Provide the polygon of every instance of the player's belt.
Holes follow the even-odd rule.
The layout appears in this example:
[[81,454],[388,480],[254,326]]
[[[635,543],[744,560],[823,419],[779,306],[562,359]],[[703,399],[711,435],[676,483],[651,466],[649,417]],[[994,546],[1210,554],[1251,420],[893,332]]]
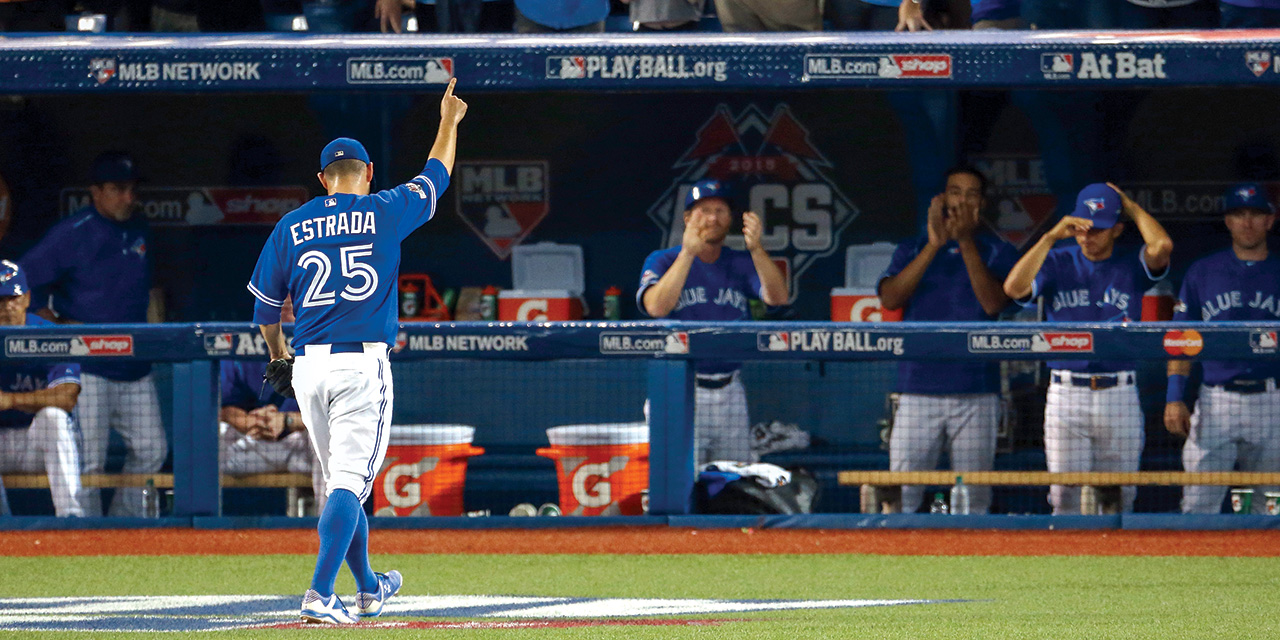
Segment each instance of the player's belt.
[[1266,378],[1264,379],[1234,379],[1223,384],[1219,388],[1225,391],[1244,394],[1251,394],[1262,393],[1276,390],[1276,378]]
[[1092,390],[1102,390],[1122,386],[1128,386],[1134,384],[1134,373],[1128,372],[1101,374],[1080,374],[1061,372],[1054,372],[1051,379],[1053,383],[1079,387],[1086,387]]
[[[365,349],[363,342],[341,342],[339,343],[333,343],[329,345],[329,354],[348,353],[363,353]],[[298,348],[297,355],[306,355],[307,346]]]
[[705,376],[699,375],[695,376],[695,383],[698,387],[711,390],[721,389],[729,385],[734,380],[734,374],[729,374],[725,376]]

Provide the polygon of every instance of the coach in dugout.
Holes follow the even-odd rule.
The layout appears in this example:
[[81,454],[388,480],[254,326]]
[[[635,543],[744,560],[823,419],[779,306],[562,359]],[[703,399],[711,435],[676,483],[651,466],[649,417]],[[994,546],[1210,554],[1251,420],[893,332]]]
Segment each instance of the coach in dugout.
[[[73,416],[80,391],[80,366],[72,363],[47,364],[35,362],[0,365],[0,472],[46,472],[56,514],[60,517],[84,515],[80,502],[80,460],[75,435]],[[16,263],[0,260],[0,326],[36,326],[51,324],[46,320],[28,312],[30,297],[25,274]]]
[[[258,360],[246,361],[223,360],[220,364],[221,393],[220,426],[220,470],[231,475],[280,472],[311,474],[318,510],[322,510],[325,497],[323,477],[316,465],[297,401],[274,392],[272,387],[263,383],[267,362]],[[294,320],[291,302],[287,297],[281,313],[282,322],[291,324]]]
[[[1203,381],[1193,415],[1184,398],[1192,361],[1176,360],[1168,362],[1168,384],[1164,421],[1169,432],[1187,438],[1182,456],[1186,472],[1230,472],[1238,463],[1240,471],[1253,472],[1280,471],[1280,363],[1273,357],[1262,360],[1242,361],[1202,361]],[[1273,322],[1280,318],[1280,258],[1270,253],[1267,240],[1277,216],[1263,186],[1249,183],[1236,186],[1224,196],[1224,221],[1231,238],[1231,247],[1192,263],[1184,279],[1174,317],[1175,321],[1204,321]],[[1224,486],[1185,486],[1181,508],[1184,513],[1219,514],[1226,491]],[[1275,354],[1277,344],[1275,333],[1259,331],[1252,336],[1254,350]],[[1276,487],[1256,487],[1252,508],[1254,513],[1265,514],[1264,493]]]
[[[107,152],[96,158],[91,169],[90,205],[57,223],[19,262],[34,292],[33,305],[42,307],[51,298],[52,305],[34,312],[59,324],[78,323],[106,324],[163,321],[159,292],[152,290],[152,266],[148,255],[149,225],[143,216],[134,216],[137,170],[132,158],[120,152]],[[168,452],[156,389],[148,362],[110,362],[95,359],[83,363],[79,408],[83,472],[96,475],[104,471],[110,429],[115,429],[125,441],[127,454],[122,473],[139,474],[159,472]],[[108,514],[114,516],[142,516],[142,488],[117,489]],[[98,489],[85,489],[82,502],[86,515],[102,515],[101,495]]]
[[[946,172],[945,192],[933,198],[928,214],[925,236],[899,244],[877,289],[884,308],[891,310],[902,309],[904,321],[991,321],[1010,303],[1001,285],[1016,258],[1011,246],[988,233],[978,233],[981,212],[985,207],[986,177],[975,168],[962,166]],[[899,364],[897,387],[900,396],[890,440],[891,471],[935,470],[944,446],[948,449],[953,470],[958,472],[992,470],[1000,415],[999,366],[997,362],[949,363],[906,361]],[[911,514],[919,508],[924,487],[909,484],[902,489],[901,510]],[[971,497],[971,513],[988,513],[991,499],[991,488],[974,486]]]
[[[1029,307],[1042,295],[1048,321],[1077,321],[1110,323],[1139,321],[1143,293],[1168,273],[1173,243],[1161,225],[1126,194],[1110,183],[1089,185],[1079,193],[1074,214],[1064,217],[1019,259],[1003,285],[1007,295]],[[1136,384],[1135,362],[1128,361],[1050,360],[1050,382],[1046,403],[1044,433],[1047,465],[1050,472],[1137,472],[1146,434]],[[1052,484],[1049,498],[1055,515],[1081,513],[1080,488]],[[1145,244],[1140,247],[1116,243],[1125,228],[1121,215],[1133,220]],[[1133,486],[1122,487],[1117,507],[1130,513],[1137,492]],[[1053,345],[1041,341],[1033,344],[1032,351],[1053,352]],[[1055,243],[1074,237],[1076,243],[1054,248]]]
[[[750,321],[749,299],[759,299],[771,306],[785,305],[789,299],[788,286],[781,272],[761,245],[761,219],[751,211],[743,213],[743,236],[746,252],[724,246],[732,222],[727,187],[717,180],[703,180],[695,183],[685,198],[684,227],[681,246],[650,253],[644,264],[637,299],[638,307],[650,317],[707,321]],[[756,457],[751,448],[750,425],[744,388],[739,377],[739,363],[700,361],[695,364],[695,462],[699,465],[718,460],[754,462]]]

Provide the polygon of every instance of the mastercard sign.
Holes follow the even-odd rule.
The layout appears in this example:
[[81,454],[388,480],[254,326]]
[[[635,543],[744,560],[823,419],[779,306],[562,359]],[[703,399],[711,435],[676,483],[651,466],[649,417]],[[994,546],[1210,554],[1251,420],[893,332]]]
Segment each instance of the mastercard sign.
[[1172,356],[1196,356],[1202,351],[1204,344],[1201,334],[1195,330],[1180,331],[1174,330],[1165,333],[1163,340],[1164,349]]

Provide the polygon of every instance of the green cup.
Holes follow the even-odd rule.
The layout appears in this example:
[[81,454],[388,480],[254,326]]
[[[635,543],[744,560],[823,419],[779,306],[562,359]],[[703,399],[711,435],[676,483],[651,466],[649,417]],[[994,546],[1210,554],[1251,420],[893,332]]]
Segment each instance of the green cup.
[[1231,505],[1233,513],[1240,514],[1252,514],[1253,488],[1233,488],[1231,491]]

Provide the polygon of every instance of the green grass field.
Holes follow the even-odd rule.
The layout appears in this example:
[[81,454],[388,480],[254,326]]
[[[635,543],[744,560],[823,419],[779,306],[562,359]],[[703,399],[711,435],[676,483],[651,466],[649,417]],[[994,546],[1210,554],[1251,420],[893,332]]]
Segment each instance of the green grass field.
[[[813,555],[602,556],[598,555],[377,556],[377,569],[399,568],[407,578],[403,594],[499,594],[598,597],[750,599],[964,599],[972,602],[865,608],[698,615],[697,619],[731,619],[716,626],[686,627],[603,626],[560,629],[353,630],[328,628],[221,631],[188,635],[226,638],[347,637],[366,633],[388,638],[751,638],[789,640],[801,638],[1063,638],[1177,638],[1280,638],[1280,558],[964,557]],[[0,558],[0,597],[239,594],[301,594],[308,582],[313,560],[306,556],[176,556],[172,557],[99,557]],[[68,638],[156,636],[172,638],[175,634],[120,634],[8,631],[0,637]],[[339,594],[355,591],[348,574],[338,584]]]

